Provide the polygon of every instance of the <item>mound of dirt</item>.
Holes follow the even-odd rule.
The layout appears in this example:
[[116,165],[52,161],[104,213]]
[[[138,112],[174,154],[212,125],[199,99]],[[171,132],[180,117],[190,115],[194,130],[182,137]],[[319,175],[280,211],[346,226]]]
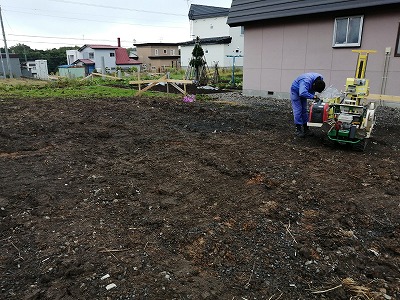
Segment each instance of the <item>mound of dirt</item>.
[[364,152],[329,144],[324,134],[315,130],[315,136],[294,140],[289,101],[266,99],[235,102],[222,96],[212,101],[188,103],[173,100],[140,98],[120,99],[92,99],[0,100],[0,247],[0,299],[334,299],[400,299],[400,113],[398,109],[378,107],[374,134]]
[[[196,95],[199,94],[211,94],[228,93],[236,90],[232,87],[231,89],[219,89],[218,87],[206,86],[198,86],[194,84],[187,84],[185,88],[185,86],[181,84],[177,84],[178,87],[182,90],[186,90],[187,93]],[[155,85],[148,90],[151,91],[179,94],[182,92],[172,85],[160,83]]]

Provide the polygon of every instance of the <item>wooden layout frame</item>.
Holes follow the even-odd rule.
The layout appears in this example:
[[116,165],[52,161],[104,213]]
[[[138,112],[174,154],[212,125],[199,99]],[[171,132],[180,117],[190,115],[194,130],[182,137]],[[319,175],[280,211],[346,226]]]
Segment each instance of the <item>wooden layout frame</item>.
[[[174,87],[180,92],[184,95],[187,95],[186,89],[186,85],[188,84],[192,84],[194,82],[190,80],[179,80],[171,79],[167,78],[167,75],[165,75],[158,79],[148,80],[144,80],[130,81],[129,84],[137,84],[139,87],[139,91],[136,96],[140,96],[143,93],[159,83],[166,83],[167,85],[167,93],[168,91],[168,84],[170,84]],[[141,84],[150,84],[143,89],[141,89]],[[184,84],[184,89],[180,88],[177,84]]]

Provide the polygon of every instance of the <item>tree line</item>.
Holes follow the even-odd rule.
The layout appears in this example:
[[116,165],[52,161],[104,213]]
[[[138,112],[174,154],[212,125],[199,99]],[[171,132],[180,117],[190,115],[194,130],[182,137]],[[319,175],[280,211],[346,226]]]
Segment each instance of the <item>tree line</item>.
[[[56,48],[45,50],[41,50],[33,49],[27,45],[23,44],[18,44],[14,46],[8,47],[9,54],[18,54],[21,64],[28,61],[41,60],[47,60],[48,69],[49,73],[56,73],[58,70],[58,66],[67,64],[66,50],[79,49],[79,46],[71,47],[61,47],[57,49]],[[1,48],[1,53],[5,53],[4,48]]]

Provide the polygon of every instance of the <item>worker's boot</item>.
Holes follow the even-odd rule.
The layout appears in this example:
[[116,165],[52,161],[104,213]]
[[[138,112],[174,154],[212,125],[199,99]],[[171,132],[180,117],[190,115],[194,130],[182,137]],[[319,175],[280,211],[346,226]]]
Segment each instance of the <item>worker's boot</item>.
[[296,124],[296,128],[295,135],[298,137],[304,138],[305,136],[304,131],[303,133],[302,126],[300,124]]
[[314,134],[309,128],[307,125],[308,124],[303,124],[303,130],[304,136],[313,136]]

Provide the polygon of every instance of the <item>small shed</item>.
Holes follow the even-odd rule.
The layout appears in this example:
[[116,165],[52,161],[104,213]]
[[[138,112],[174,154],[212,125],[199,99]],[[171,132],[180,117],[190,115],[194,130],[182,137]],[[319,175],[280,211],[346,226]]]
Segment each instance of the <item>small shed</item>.
[[59,72],[59,76],[64,77],[66,77],[72,79],[76,78],[85,77],[85,68],[84,66],[72,65],[62,65],[58,67]]
[[[17,54],[9,54],[9,61],[11,70],[13,77],[18,78],[22,75],[20,62],[19,57]],[[0,77],[5,77],[5,76],[9,77],[10,75],[7,63],[7,59],[6,54],[2,53],[0,55]]]
[[72,64],[75,66],[84,67],[85,71],[85,76],[87,76],[92,73],[95,69],[95,62],[90,59],[78,59]]
[[35,77],[39,79],[47,80],[49,78],[48,71],[48,67],[47,60],[35,60],[36,71],[36,75]]

